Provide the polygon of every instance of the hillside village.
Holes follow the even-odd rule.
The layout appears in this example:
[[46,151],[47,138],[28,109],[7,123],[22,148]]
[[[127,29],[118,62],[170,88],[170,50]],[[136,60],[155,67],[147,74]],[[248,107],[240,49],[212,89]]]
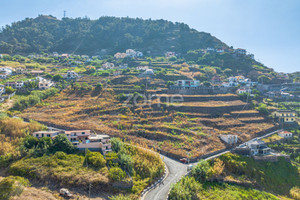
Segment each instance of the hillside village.
[[[299,150],[300,78],[299,73],[279,73],[255,60],[254,56],[245,49],[229,47],[215,38],[211,38],[211,44],[183,51],[181,47],[160,49],[151,51],[152,47],[134,48],[129,45],[125,48],[90,50],[82,55],[66,50],[51,52],[47,51],[39,52],[14,53],[0,52],[0,193],[2,184],[10,183],[20,185],[28,190],[31,182],[33,188],[46,188],[49,193],[59,199],[69,198],[78,199],[95,198],[115,200],[140,199],[204,199],[210,196],[216,199],[235,193],[239,198],[247,196],[251,199],[297,199],[299,195],[299,175],[300,157]],[[51,17],[39,16],[39,20],[56,20]],[[190,198],[181,197],[188,194]]]

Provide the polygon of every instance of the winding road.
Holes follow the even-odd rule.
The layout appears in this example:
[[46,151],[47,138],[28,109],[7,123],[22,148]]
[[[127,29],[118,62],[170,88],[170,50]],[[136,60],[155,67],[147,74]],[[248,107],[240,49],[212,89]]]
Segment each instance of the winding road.
[[[162,184],[160,184],[154,189],[145,194],[141,199],[144,200],[165,200],[167,199],[170,188],[171,185],[176,183],[178,181],[184,176],[188,173],[187,170],[188,165],[172,159],[162,155],[161,156],[167,167],[169,172]],[[222,155],[231,151],[233,149],[229,149],[212,156],[206,158],[203,160],[208,160],[216,158]],[[264,135],[259,137],[254,138],[248,141],[251,141],[255,139],[261,139],[272,135],[282,130],[280,129]],[[194,163],[192,164],[196,166],[198,162]]]

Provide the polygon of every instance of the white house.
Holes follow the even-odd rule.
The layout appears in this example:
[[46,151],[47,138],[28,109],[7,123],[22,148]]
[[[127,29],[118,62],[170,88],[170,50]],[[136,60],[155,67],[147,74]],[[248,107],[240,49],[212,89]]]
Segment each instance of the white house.
[[33,136],[39,138],[39,139],[44,137],[48,137],[53,139],[55,137],[58,135],[64,133],[61,131],[47,130],[45,131],[40,131],[32,133]]
[[135,50],[131,49],[127,49],[126,52],[126,56],[128,57],[132,57],[133,58],[137,56],[137,52]]
[[117,53],[113,56],[117,59],[122,59],[126,57],[127,56],[126,53],[121,53],[119,52]]
[[7,79],[7,77],[10,76],[6,73],[0,73],[0,79]]
[[237,90],[237,94],[250,93],[253,91],[249,88],[240,88]]
[[11,69],[13,68],[7,67],[3,67],[1,68],[0,69],[0,73],[7,74],[7,76],[10,76],[11,75],[13,70]]
[[282,131],[278,133],[279,136],[285,138],[292,138],[293,136],[294,135],[290,132],[286,131]]
[[68,79],[74,79],[78,78],[78,74],[76,72],[72,71],[68,71],[66,77]]
[[176,56],[176,53],[174,52],[166,52],[165,55],[165,57],[171,57]]
[[246,49],[238,48],[239,49],[235,49],[235,53],[238,55],[246,55],[247,52]]
[[20,89],[24,87],[24,82],[22,81],[18,81],[20,82],[6,82],[5,85],[7,87],[11,87],[15,89]]
[[206,52],[215,52],[215,49],[210,47],[209,46],[206,50]]
[[37,77],[36,79],[38,82],[38,88],[41,90],[47,89],[51,88],[54,84],[52,81],[45,79],[41,77]]
[[228,144],[233,145],[231,144],[236,144],[238,140],[238,139],[237,135],[220,135],[220,137],[219,135],[220,139]]
[[115,67],[113,63],[112,63],[107,62],[103,64],[102,67],[104,69],[113,69]]

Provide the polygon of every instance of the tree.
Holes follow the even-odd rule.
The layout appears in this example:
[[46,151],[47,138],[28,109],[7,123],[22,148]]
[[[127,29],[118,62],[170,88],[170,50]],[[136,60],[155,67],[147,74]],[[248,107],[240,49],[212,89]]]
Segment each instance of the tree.
[[234,73],[233,72],[231,69],[227,68],[222,72],[225,72],[223,73],[227,75],[225,76],[230,76]]
[[203,84],[205,87],[210,87],[211,85],[211,83],[207,81],[204,81]]
[[12,86],[7,86],[6,88],[5,86],[5,91],[7,94],[11,94],[15,92],[17,90],[11,87]]
[[112,138],[111,140],[112,150],[117,153],[123,148],[124,148],[124,143],[118,138]]
[[166,85],[169,89],[170,86],[176,84],[172,81],[168,81],[166,84]]
[[36,137],[29,135],[27,136],[26,136],[23,142],[24,147],[28,149],[31,149],[37,145],[39,141]]
[[198,181],[201,182],[205,182],[210,176],[210,166],[208,162],[209,161],[202,160],[192,169],[191,173],[194,178]]
[[270,78],[265,75],[262,75],[258,77],[258,81],[259,83],[263,83],[266,84],[271,82],[271,78]]
[[59,74],[57,74],[53,76],[52,80],[56,82],[58,82],[64,78]]
[[101,169],[101,168],[105,167],[106,163],[106,161],[101,153],[97,152],[92,152],[88,150],[86,156],[86,160],[90,168],[91,167],[92,167],[96,169]]
[[109,178],[114,181],[119,181],[123,180],[126,176],[126,174],[121,168],[117,167],[112,167],[109,171]]
[[257,109],[259,112],[260,113],[264,115],[268,115],[269,114],[269,110],[267,109],[267,105],[262,103],[260,103]]
[[11,197],[15,196],[19,196],[23,191],[24,186],[30,186],[30,184],[28,180],[24,178],[17,176],[9,176],[0,181],[0,199],[3,200],[7,200],[11,199]]
[[50,152],[54,153],[58,151],[61,151],[67,153],[73,153],[75,149],[75,148],[72,143],[68,140],[67,136],[62,134],[57,135],[53,141],[53,143],[50,148]]

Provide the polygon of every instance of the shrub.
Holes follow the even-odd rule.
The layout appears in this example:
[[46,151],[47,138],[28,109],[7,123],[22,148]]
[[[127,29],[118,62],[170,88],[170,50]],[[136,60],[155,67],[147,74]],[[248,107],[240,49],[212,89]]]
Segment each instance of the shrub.
[[120,164],[123,169],[127,170],[128,173],[132,175],[134,174],[134,164],[133,160],[131,156],[124,153],[122,153],[122,155],[121,153],[119,157],[120,161]]
[[202,185],[196,181],[194,177],[184,177],[180,182],[172,186],[170,191],[169,198],[171,200],[187,200],[198,199],[197,197],[197,193],[202,189]]
[[54,153],[58,151],[61,151],[67,153],[73,153],[75,151],[75,147],[73,145],[68,139],[66,135],[63,135],[61,134],[59,135],[53,140],[53,144],[51,146],[49,150],[50,150],[50,152]]
[[123,142],[118,138],[112,138],[111,140],[112,150],[117,153],[121,150],[121,148],[125,147],[124,146]]
[[208,162],[204,160],[201,161],[193,168],[191,173],[194,178],[198,181],[200,182],[204,182],[209,178],[210,174],[210,166]]
[[109,171],[109,178],[114,181],[119,181],[123,180],[126,176],[126,174],[121,168],[117,167],[112,167]]
[[290,195],[293,199],[298,200],[300,200],[300,188],[298,187],[293,187],[290,191]]
[[101,153],[97,152],[95,152],[87,151],[86,157],[88,165],[93,168],[98,169],[105,167],[106,163],[106,161]]
[[17,177],[11,176],[4,178],[0,183],[0,199],[3,200],[8,200],[12,197],[15,196],[19,196],[23,191],[23,187],[25,186],[29,186],[30,184],[28,180],[24,178],[16,176]]
[[56,152],[54,156],[55,156],[59,159],[61,160],[65,160],[67,158],[67,154],[63,152]]

